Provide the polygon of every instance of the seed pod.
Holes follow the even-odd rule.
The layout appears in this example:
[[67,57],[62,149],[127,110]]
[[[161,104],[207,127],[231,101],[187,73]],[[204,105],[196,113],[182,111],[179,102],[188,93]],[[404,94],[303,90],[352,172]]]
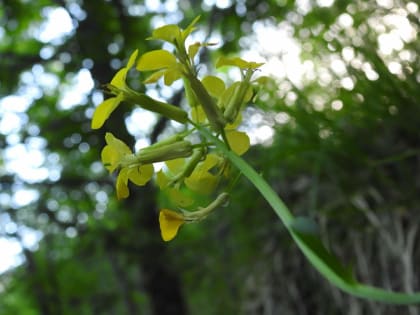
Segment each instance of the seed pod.
[[200,80],[196,78],[193,74],[187,72],[186,77],[190,84],[191,89],[192,89],[199,103],[202,107],[205,113],[208,120],[212,127],[216,132],[220,132],[224,127],[226,125],[226,121],[221,111],[217,106],[214,100],[209,94],[204,86]]
[[241,109],[242,105],[246,101],[246,97],[248,92],[251,87],[250,80],[253,73],[253,69],[248,69],[243,80],[237,87],[236,85],[233,95],[228,103],[224,112],[224,117],[229,123],[233,123]]

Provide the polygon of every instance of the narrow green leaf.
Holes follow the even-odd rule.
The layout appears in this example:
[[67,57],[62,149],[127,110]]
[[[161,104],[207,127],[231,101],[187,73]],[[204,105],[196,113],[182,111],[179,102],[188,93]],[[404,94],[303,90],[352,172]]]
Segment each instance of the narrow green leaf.
[[329,272],[332,276],[334,273],[337,277],[336,281],[344,281],[348,285],[352,285],[356,283],[351,270],[352,269],[344,267],[337,257],[329,252],[322,243],[320,239],[316,236],[311,233],[306,233],[298,232],[294,229],[292,229],[291,232],[294,239],[299,241],[300,247],[305,247],[304,251],[307,257],[311,255],[316,257],[321,261],[317,264],[321,263],[327,267],[330,271]]
[[312,235],[319,235],[319,227],[317,223],[311,218],[299,216],[299,217],[294,218],[294,219],[291,223],[291,227],[295,232],[300,233]]
[[290,233],[296,243],[311,264],[327,279],[333,284],[347,293],[363,298],[393,304],[420,304],[420,292],[408,293],[393,292],[363,284],[356,281],[353,277],[349,269],[344,267],[335,256],[330,253],[323,245],[320,239],[314,235],[301,233],[296,228],[295,218],[287,207],[264,179],[248,164],[243,159],[227,148],[225,144],[213,135],[206,129],[201,126],[191,122],[204,137],[215,144],[218,149],[222,151],[225,155],[260,192],[276,213]]

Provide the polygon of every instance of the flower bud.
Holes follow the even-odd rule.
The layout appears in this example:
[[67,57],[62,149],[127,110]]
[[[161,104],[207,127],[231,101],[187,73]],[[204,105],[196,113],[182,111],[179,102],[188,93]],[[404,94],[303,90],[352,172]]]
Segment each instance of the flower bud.
[[166,144],[156,147],[150,147],[145,150],[141,150],[137,153],[133,159],[135,163],[142,164],[148,164],[170,160],[179,158],[183,158],[191,156],[193,152],[193,147],[190,141],[183,140],[172,143]]

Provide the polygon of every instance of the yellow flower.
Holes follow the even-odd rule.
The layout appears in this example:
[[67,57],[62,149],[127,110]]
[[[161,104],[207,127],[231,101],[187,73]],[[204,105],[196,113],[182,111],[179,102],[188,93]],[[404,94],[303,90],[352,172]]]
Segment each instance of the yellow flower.
[[175,55],[163,49],[160,49],[147,52],[141,56],[137,64],[136,69],[140,71],[155,71],[152,75],[148,77],[144,83],[148,84],[151,83],[156,83],[163,75],[164,79],[164,83],[169,86],[175,81],[181,78],[182,71],[182,67],[178,63]]
[[218,167],[220,160],[219,156],[211,153],[206,155],[205,159],[196,165],[196,166],[189,177],[185,178],[184,182],[187,187],[193,191],[205,195],[209,195],[215,190],[220,179],[219,174],[215,174],[211,171]]
[[[122,91],[114,97],[109,98],[104,101],[96,108],[92,118],[91,127],[93,129],[97,129],[101,128],[104,123],[110,115],[118,106],[124,98]],[[117,72],[112,80],[110,84],[115,87],[123,89],[127,85],[125,84],[127,74],[134,64],[137,57],[138,52],[139,51],[135,50],[130,57],[126,67],[124,67]]]
[[[113,111],[117,108],[123,100],[132,104],[136,104],[145,109],[162,115],[181,123],[186,123],[188,119],[188,113],[174,105],[158,101],[150,97],[143,93],[140,93],[130,88],[126,82],[127,73],[135,64],[138,54],[138,50],[135,50],[131,55],[127,64],[126,67],[121,68],[115,75],[109,84],[106,86],[110,93],[114,95],[114,96],[105,100],[96,108],[92,118],[91,127],[93,129],[98,129],[102,127],[104,123],[109,117]],[[159,54],[156,62],[164,65],[171,61],[160,59],[161,55]],[[174,80],[178,77],[168,74],[168,80]],[[145,53],[146,57],[150,55],[150,53]],[[171,55],[168,51],[167,54]]]
[[171,240],[176,236],[179,229],[185,222],[184,217],[183,215],[177,212],[170,210],[166,209],[162,209],[160,212],[159,217],[159,221],[162,239],[165,241],[169,241]]
[[146,164],[144,165],[138,165],[134,167],[128,167],[122,168],[117,178],[116,186],[117,192],[117,199],[123,199],[129,197],[128,180],[139,186],[144,186],[152,177],[154,172],[154,168],[152,164]]
[[113,134],[107,131],[105,138],[107,145],[103,149],[101,153],[102,162],[109,172],[111,173],[119,167],[123,158],[128,155],[132,154],[130,149],[124,142],[117,138],[113,136]]
[[108,132],[105,136],[105,139],[107,144],[102,151],[101,155],[103,163],[110,173],[119,168],[121,168],[117,178],[116,185],[117,195],[118,199],[128,198],[129,194],[128,185],[128,180],[139,186],[143,186],[150,180],[154,172],[153,164],[140,164],[136,161],[136,157],[125,143]]
[[206,207],[199,207],[198,210],[192,212],[184,210],[181,210],[181,212],[177,212],[172,210],[166,209],[161,209],[159,216],[159,221],[162,239],[165,241],[169,241],[173,239],[177,234],[180,227],[185,223],[189,223],[198,222],[205,219],[208,215],[218,207],[226,204],[228,200],[229,196],[227,193],[221,193],[217,198]]

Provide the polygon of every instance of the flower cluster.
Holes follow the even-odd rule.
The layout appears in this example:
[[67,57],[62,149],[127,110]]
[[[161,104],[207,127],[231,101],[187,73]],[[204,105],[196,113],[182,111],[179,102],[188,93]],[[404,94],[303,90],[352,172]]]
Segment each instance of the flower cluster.
[[[93,129],[101,128],[114,110],[123,102],[157,113],[185,125],[185,130],[135,153],[122,141],[110,133],[105,134],[106,145],[101,152],[102,162],[110,173],[118,172],[116,183],[117,198],[121,199],[129,196],[128,182],[141,186],[149,182],[154,173],[153,163],[165,162],[165,167],[156,174],[157,183],[179,210],[162,209],[159,216],[162,238],[166,241],[173,239],[183,224],[202,220],[215,209],[225,204],[229,194],[222,192],[204,208],[197,200],[204,196],[211,196],[221,190],[221,183],[231,178],[231,169],[228,161],[215,147],[214,143],[210,143],[199,135],[198,126],[207,128],[231,150],[240,156],[250,148],[250,142],[246,133],[236,130],[241,122],[241,112],[245,104],[251,101],[257,81],[252,79],[254,72],[262,63],[248,62],[240,58],[221,57],[215,67],[233,66],[240,70],[242,79],[227,86],[223,80],[216,76],[210,75],[200,78],[195,64],[196,56],[200,48],[213,44],[197,42],[186,46],[186,39],[193,32],[197,17],[185,30],[176,25],[165,25],[154,30],[150,39],[163,41],[172,45],[175,50],[171,51],[161,49],[153,50],[140,55],[137,50],[132,53],[126,66],[119,70],[106,88],[113,95],[101,103],[95,110],[91,125]],[[126,81],[127,73],[134,68],[140,72],[150,72],[143,84],[151,84],[163,79],[164,84],[168,86],[178,80],[183,80],[185,93],[189,108],[185,110],[175,105],[159,101],[130,88]]]

